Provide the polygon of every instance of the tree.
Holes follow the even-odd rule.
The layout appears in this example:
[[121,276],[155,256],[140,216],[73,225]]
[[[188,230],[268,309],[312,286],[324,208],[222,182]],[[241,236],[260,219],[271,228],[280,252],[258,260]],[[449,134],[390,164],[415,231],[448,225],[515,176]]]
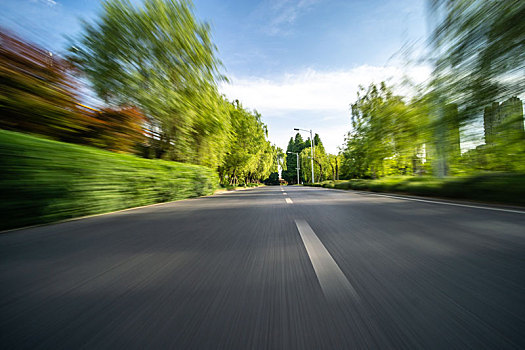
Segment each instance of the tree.
[[91,117],[91,122],[79,136],[88,144],[116,152],[131,153],[138,153],[138,146],[141,146],[145,140],[145,136],[143,126],[145,121],[143,115],[135,108],[130,107],[126,108],[114,109],[106,108],[95,112],[89,110],[84,113],[90,113]]
[[394,94],[392,88],[382,83],[378,86],[371,84],[366,90],[361,87],[357,101],[352,104],[352,125],[353,129],[348,135],[343,153],[343,170],[345,177],[370,177],[375,178],[386,175],[402,174],[404,175],[416,173],[421,162],[420,155],[425,144],[429,143],[428,129],[430,125],[421,98],[415,99],[409,104],[405,103],[402,97]]
[[[314,134],[314,146],[315,148],[313,161],[314,165],[314,181],[318,182],[326,180],[330,178],[331,171],[330,160],[329,160],[331,155],[327,154],[325,150],[321,140],[318,134]],[[303,148],[300,155],[301,162],[301,168],[304,169],[303,174],[304,178],[306,182],[312,182],[311,167],[311,154],[310,139],[308,139],[302,145],[308,145],[308,147]]]
[[[448,153],[450,120],[447,116],[450,104],[456,104],[463,112],[458,114],[459,125],[467,125],[479,118],[485,107],[519,95],[525,90],[525,23],[522,19],[525,15],[525,2],[521,1],[448,0],[429,0],[432,18],[437,20],[432,24],[433,30],[430,40],[432,52],[430,58],[434,66],[431,88],[432,105],[431,114],[433,118],[435,145],[435,174],[441,176],[448,174],[450,157]],[[497,155],[505,157],[514,155],[514,150]],[[511,150],[515,145],[509,145]]]
[[[444,0],[429,0],[432,17],[438,20],[433,24],[433,31],[430,40],[434,55],[432,59],[435,63],[433,86],[437,94],[449,103],[454,102],[464,106],[476,106],[478,111],[494,101],[503,101],[509,97],[521,94],[525,86],[525,23],[523,19],[525,15],[525,1]],[[474,117],[474,113],[465,117]]]
[[218,70],[220,63],[216,56],[216,48],[211,40],[209,24],[198,22],[194,15],[191,3],[185,0],[146,0],[141,8],[128,1],[111,0],[104,3],[102,16],[92,24],[84,23],[84,32],[76,44],[70,48],[71,60],[77,64],[90,80],[96,92],[111,108],[125,105],[138,106],[148,119],[149,127],[154,135],[150,143],[156,157],[216,166],[220,164],[228,133],[228,114],[226,105],[217,91],[217,81],[223,79]]
[[222,165],[219,168],[219,174],[223,183],[227,183],[231,185],[235,185],[261,181],[267,178],[271,172],[277,172],[279,158],[283,156],[282,150],[272,145],[267,139],[268,135],[266,125],[262,122],[260,114],[255,111],[251,112],[243,108],[241,104],[237,100],[230,104],[231,141]]
[[272,172],[269,177],[263,182],[267,185],[279,185],[279,176],[278,172]]
[[343,156],[339,155],[328,154],[328,162],[330,166],[332,179],[334,181],[339,180],[340,169],[342,157]]
[[0,32],[0,80],[2,85],[0,96],[0,112],[2,116],[0,120],[0,128],[39,134],[59,140],[66,141],[76,141],[80,131],[85,130],[86,122],[85,116],[79,107],[77,92],[68,62],[52,53],[4,32]]
[[[287,151],[292,153],[287,153],[286,160],[286,169],[282,176],[288,183],[293,184],[297,184],[297,157],[296,153],[300,153],[305,147],[306,143],[304,142],[300,133],[296,133],[295,138],[291,138],[287,147]],[[305,170],[303,167],[303,171],[300,174],[299,181],[303,181],[304,177],[303,173]],[[309,146],[309,140],[308,142],[308,148]]]

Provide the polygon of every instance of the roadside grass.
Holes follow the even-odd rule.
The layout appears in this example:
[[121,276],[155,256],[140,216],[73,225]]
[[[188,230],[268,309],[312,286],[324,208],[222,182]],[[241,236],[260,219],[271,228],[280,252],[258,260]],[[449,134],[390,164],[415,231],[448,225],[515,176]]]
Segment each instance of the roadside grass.
[[219,188],[227,191],[232,191],[242,189],[260,187],[265,186],[267,186],[261,183],[260,184],[256,183],[250,183],[236,186],[228,185],[221,184]]
[[0,192],[2,196],[0,203],[0,230],[50,222],[71,218],[109,212],[128,208],[212,194],[218,186],[218,175],[212,170],[205,167],[168,161],[143,159],[135,156],[110,152],[89,147],[54,141],[0,129]]
[[368,179],[359,179],[332,181],[326,181],[314,184],[304,184],[309,186],[351,190],[360,190],[378,192],[389,192],[422,196],[438,197],[470,200],[517,205],[525,205],[525,173],[484,173],[475,175],[440,178],[428,176],[415,177],[411,176],[395,176],[372,180]]

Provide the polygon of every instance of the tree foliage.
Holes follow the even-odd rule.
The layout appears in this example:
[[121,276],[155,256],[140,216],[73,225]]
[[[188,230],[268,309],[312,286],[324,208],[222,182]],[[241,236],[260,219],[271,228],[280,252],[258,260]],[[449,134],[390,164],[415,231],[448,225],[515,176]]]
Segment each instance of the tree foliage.
[[429,0],[432,18],[434,19],[433,30],[430,40],[432,47],[432,59],[435,63],[434,80],[434,88],[439,89],[438,93],[455,102],[482,110],[488,104],[521,94],[525,88],[525,21],[525,2],[512,0],[502,1],[468,0]]
[[420,113],[425,103],[416,99],[408,105],[402,97],[394,94],[392,87],[388,87],[384,82],[378,85],[372,84],[366,89],[361,86],[356,102],[352,104],[352,129],[347,138],[343,166],[346,177],[375,178],[381,176],[395,174],[412,174],[420,170],[423,159],[419,156],[429,139],[428,131],[430,125],[425,113]]
[[[282,175],[283,179],[287,181],[288,183],[293,184],[297,184],[297,154],[301,154],[302,150],[310,145],[310,141],[308,141],[308,144],[304,141],[300,133],[297,133],[294,138],[290,138],[287,148],[286,163],[286,170],[283,170]],[[310,168],[303,168],[300,161],[299,182],[303,182],[305,178],[304,172]]]
[[355,103],[352,104],[352,130],[348,133],[342,159],[342,173],[344,178],[377,178],[390,175],[402,175],[441,174],[454,175],[470,173],[483,170],[502,171],[523,171],[525,162],[525,136],[522,103],[518,98],[509,98],[503,104],[495,103],[485,111],[485,144],[462,154],[461,149],[461,129],[470,127],[468,123],[462,123],[462,114],[469,113],[455,104],[447,104],[439,107],[442,115],[437,120],[433,115],[435,103],[434,91],[414,97],[409,101],[393,93],[393,88],[382,83],[378,86],[372,83],[366,90],[362,88]]
[[217,91],[217,82],[222,78],[218,70],[220,63],[216,56],[216,49],[211,39],[209,25],[198,21],[194,16],[191,3],[187,1],[146,0],[142,6],[135,6],[129,1],[112,0],[104,3],[104,12],[94,24],[84,23],[84,34],[70,50],[72,59],[90,79],[96,92],[110,106],[130,105],[139,107],[148,119],[151,135],[150,154],[155,157],[216,166],[221,162],[221,150],[225,149],[229,123],[226,103]]
[[[297,155],[299,155],[299,163],[300,173],[299,182],[312,182],[311,168],[312,164],[311,159],[311,142],[309,137],[305,142],[299,132],[294,137],[290,139],[287,149],[286,165],[286,169],[282,174],[283,177],[289,184],[297,184]],[[322,181],[331,178],[335,173],[336,161],[334,161],[336,156],[327,154],[318,133],[314,135],[314,156],[313,160],[314,166],[314,181]]]
[[243,108],[239,101],[235,101],[229,105],[229,114],[232,128],[231,133],[231,141],[223,163],[219,168],[220,176],[223,182],[227,182],[231,185],[243,184],[251,182],[259,182],[269,177],[271,173],[277,172],[278,160],[283,157],[282,150],[273,145],[267,140],[268,134],[266,125],[262,122],[260,114],[256,111],[252,112]]
[[280,151],[269,143],[266,126],[261,122],[261,114],[244,109],[238,101],[231,103],[218,93],[217,83],[225,78],[219,72],[220,62],[216,56],[216,48],[211,39],[209,25],[196,20],[191,2],[184,0],[146,0],[142,6],[135,6],[130,1],[110,0],[104,4],[104,11],[100,18],[92,24],[85,23],[83,36],[70,48],[71,58],[90,80],[95,90],[107,105],[117,108],[124,106],[137,106],[145,116],[146,141],[142,151],[144,156],[199,164],[218,169],[223,182],[233,184],[261,181],[277,170]]
[[[430,39],[431,50],[428,57],[434,66],[432,78],[425,92],[410,101],[394,95],[390,87],[371,85],[365,93],[363,89],[352,107],[352,130],[348,136],[344,153],[343,170],[346,177],[377,177],[394,174],[420,174],[432,171],[437,176],[453,175],[483,170],[512,171],[522,171],[525,157],[525,137],[522,102],[516,96],[522,95],[525,90],[525,3],[520,1],[446,0],[429,0],[432,32]],[[483,123],[484,138],[461,140],[461,130],[471,132],[481,119]],[[461,155],[461,146],[470,142],[485,143]]]
[[145,141],[145,136],[143,128],[145,120],[144,116],[136,108],[129,107],[116,109],[106,108],[99,111],[88,110],[84,112],[90,119],[85,128],[80,134],[83,143],[119,153],[141,153],[138,149]]
[[2,116],[0,120],[0,128],[5,129],[39,134],[59,140],[73,141],[79,132],[85,129],[85,121],[77,102],[77,90],[70,72],[70,67],[66,61],[48,51],[28,43],[17,37],[6,32],[0,32],[0,112]]

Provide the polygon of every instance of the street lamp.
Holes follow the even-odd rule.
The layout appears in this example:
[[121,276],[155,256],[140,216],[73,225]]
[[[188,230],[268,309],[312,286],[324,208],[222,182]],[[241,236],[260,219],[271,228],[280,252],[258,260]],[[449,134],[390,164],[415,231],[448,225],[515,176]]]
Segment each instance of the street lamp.
[[297,183],[299,186],[299,180],[300,182],[299,177],[300,179],[299,170],[300,170],[299,163],[299,153],[295,152],[286,152],[289,154],[296,154],[297,164],[296,168],[297,172]]
[[312,183],[315,183],[314,172],[313,160],[314,158],[314,149],[313,134],[311,129],[309,130],[304,129],[294,128],[295,131],[303,131],[310,132],[311,150],[311,165],[312,179]]

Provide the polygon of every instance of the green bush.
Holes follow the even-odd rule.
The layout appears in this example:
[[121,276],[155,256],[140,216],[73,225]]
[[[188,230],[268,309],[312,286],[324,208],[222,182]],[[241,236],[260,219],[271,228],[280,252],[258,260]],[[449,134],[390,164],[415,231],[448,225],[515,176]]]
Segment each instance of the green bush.
[[238,186],[226,184],[220,184],[220,188],[224,189],[228,191],[233,191],[238,189],[242,189],[256,187],[262,186],[262,184],[252,183],[246,183],[248,184],[238,185]]
[[211,194],[219,184],[215,171],[205,167],[162,160],[148,160],[129,155],[119,154],[88,147],[53,141],[8,131],[0,130],[0,190],[3,198],[0,205],[1,217],[0,229],[4,229],[54,221],[64,219],[151,204]]
[[326,181],[322,183],[312,184],[304,184],[311,186],[341,189],[365,190],[377,192],[393,192],[424,196],[431,196],[495,202],[510,204],[525,205],[525,174],[517,173],[489,173],[472,176],[452,177],[440,179],[429,176],[416,177],[404,176],[399,176],[387,177],[375,180],[363,179],[354,179],[346,181]]
[[304,183],[305,186],[316,187],[323,187],[322,184],[318,183]]

